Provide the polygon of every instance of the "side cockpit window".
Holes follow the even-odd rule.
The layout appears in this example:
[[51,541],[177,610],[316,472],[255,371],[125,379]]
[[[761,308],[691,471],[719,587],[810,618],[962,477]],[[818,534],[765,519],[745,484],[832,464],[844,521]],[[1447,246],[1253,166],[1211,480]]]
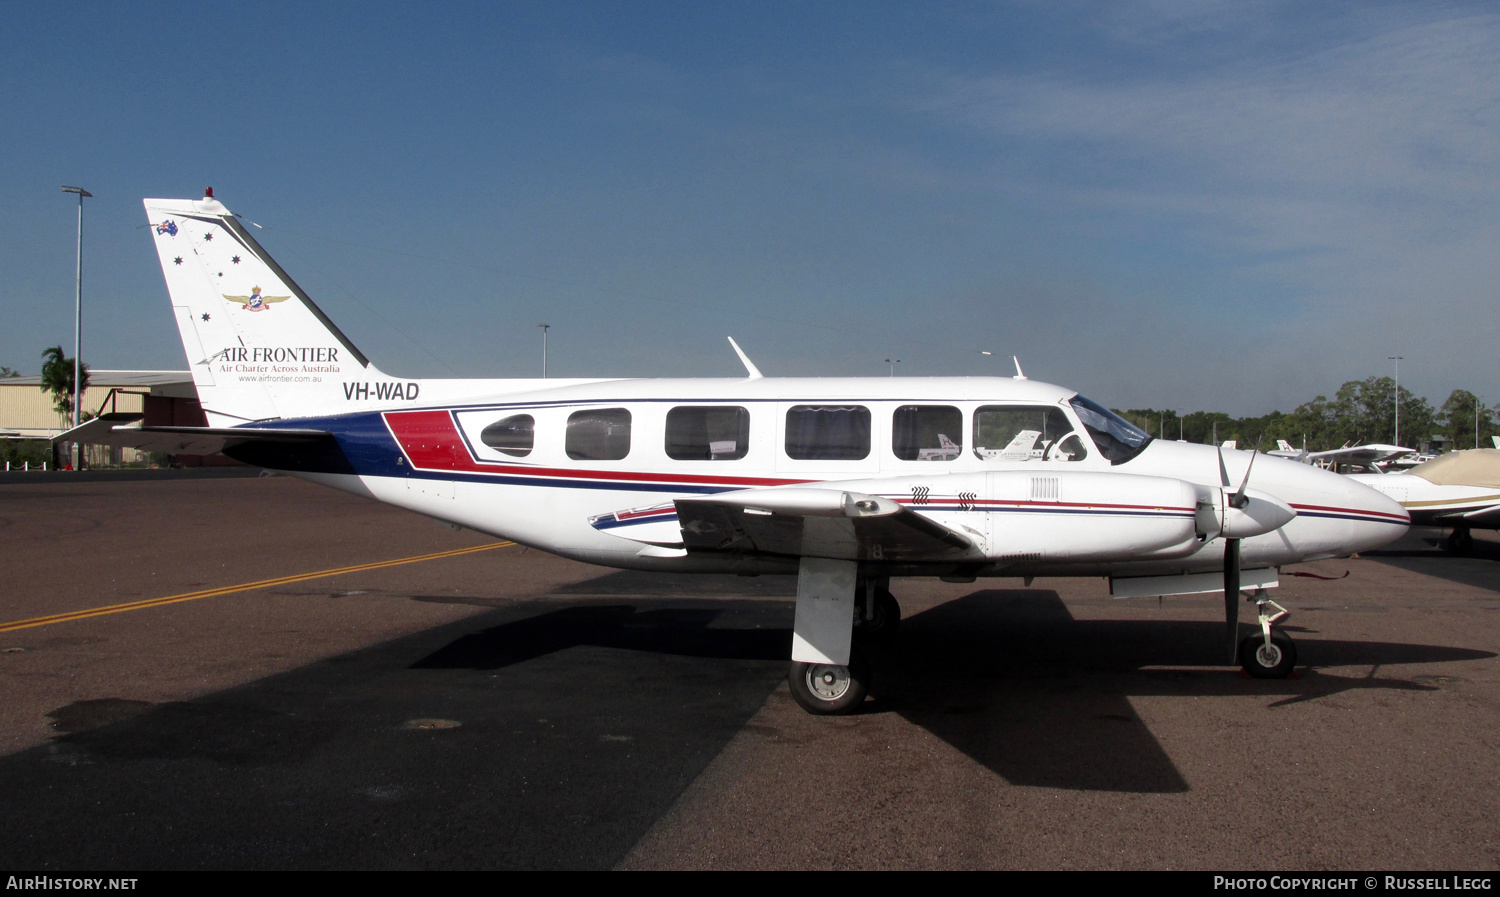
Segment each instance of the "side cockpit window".
[[747,409],[735,406],[723,407],[682,406],[671,409],[666,417],[665,450],[668,457],[677,460],[736,460],[745,457],[748,451],[750,415]]
[[568,418],[565,442],[566,452],[569,458],[576,460],[621,460],[629,454],[631,442],[631,414],[627,408],[605,408],[574,412]]
[[1119,464],[1131,459],[1141,452],[1152,439],[1148,434],[1108,409],[1080,395],[1075,395],[1069,402],[1100,452],[1112,464]]
[[973,443],[975,456],[987,461],[1081,461],[1088,455],[1085,445],[1062,410],[1054,406],[993,405],[980,407],[975,413],[973,425]]
[[896,457],[902,460],[935,461],[955,461],[962,452],[963,430],[962,412],[957,407],[941,406],[906,405],[895,409],[892,424],[892,450]]
[[508,417],[486,426],[480,434],[481,441],[486,445],[508,455],[516,457],[524,457],[530,454],[534,445],[534,418],[528,414],[521,414]]

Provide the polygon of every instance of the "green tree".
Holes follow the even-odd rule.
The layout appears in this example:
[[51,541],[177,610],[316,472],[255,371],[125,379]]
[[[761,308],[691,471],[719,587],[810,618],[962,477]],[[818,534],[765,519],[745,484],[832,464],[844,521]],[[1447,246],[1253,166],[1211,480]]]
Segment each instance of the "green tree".
[[[1370,377],[1363,381],[1347,381],[1336,394],[1332,407],[1335,420],[1334,437],[1358,443],[1379,442],[1396,438],[1396,386],[1391,377]],[[1436,423],[1435,411],[1427,400],[1402,387],[1399,391],[1401,439],[1420,449],[1433,433]]]
[[1476,411],[1478,416],[1477,444],[1481,447],[1489,447],[1490,437],[1498,432],[1492,409],[1482,405],[1476,395],[1466,390],[1455,389],[1438,411],[1437,424],[1451,441],[1452,446],[1459,449],[1475,447],[1476,443]]
[[20,372],[3,365],[0,365],[0,378],[14,378],[22,376]]
[[1213,443],[1217,428],[1220,442],[1230,437],[1230,427],[1234,420],[1230,415],[1220,412],[1195,411],[1183,416],[1182,421],[1183,438],[1190,442],[1208,444]]
[[[41,389],[52,394],[55,408],[62,417],[70,421],[72,417],[75,368],[73,359],[66,357],[61,346],[53,346],[42,353],[43,363],[41,377]],[[80,393],[89,386],[89,369],[87,365],[81,365],[82,379],[79,389]]]

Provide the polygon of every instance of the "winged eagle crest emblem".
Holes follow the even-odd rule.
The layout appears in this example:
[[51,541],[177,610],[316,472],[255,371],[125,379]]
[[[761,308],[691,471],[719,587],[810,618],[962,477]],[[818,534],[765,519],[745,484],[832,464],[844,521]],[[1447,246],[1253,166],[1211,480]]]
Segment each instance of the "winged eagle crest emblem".
[[288,296],[263,296],[260,286],[252,287],[252,293],[248,296],[237,296],[224,294],[224,298],[228,301],[242,304],[243,309],[254,312],[264,311],[272,304],[282,302],[292,297]]

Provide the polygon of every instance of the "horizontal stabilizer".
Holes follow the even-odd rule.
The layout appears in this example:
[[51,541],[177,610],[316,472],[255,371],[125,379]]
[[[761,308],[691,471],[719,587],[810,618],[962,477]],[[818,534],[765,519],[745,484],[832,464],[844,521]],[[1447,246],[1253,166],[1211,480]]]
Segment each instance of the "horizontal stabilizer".
[[102,414],[62,433],[53,438],[53,442],[111,445],[120,445],[111,441],[111,434],[114,428],[140,421],[144,416],[139,413],[127,413],[119,412]]
[[222,452],[227,448],[252,442],[280,443],[310,443],[332,441],[333,435],[322,430],[260,427],[202,427],[119,425],[119,418],[139,417],[132,415],[104,415],[57,436],[56,441],[101,445],[172,454],[205,455]]

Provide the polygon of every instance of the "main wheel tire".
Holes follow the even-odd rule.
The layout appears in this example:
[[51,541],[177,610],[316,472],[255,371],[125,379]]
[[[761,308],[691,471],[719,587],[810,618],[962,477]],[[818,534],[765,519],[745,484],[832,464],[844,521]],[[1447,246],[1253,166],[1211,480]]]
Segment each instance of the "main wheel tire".
[[798,662],[794,661],[789,666],[788,680],[793,698],[804,710],[817,715],[841,715],[855,712],[868,694],[871,677],[869,666],[859,652],[852,650],[849,664],[844,666]]
[[1444,541],[1444,549],[1449,553],[1456,556],[1466,556],[1472,551],[1473,545],[1472,533],[1466,528],[1455,528]]
[[1291,638],[1279,632],[1273,632],[1269,649],[1262,634],[1251,636],[1241,641],[1239,652],[1242,668],[1252,677],[1262,679],[1278,679],[1287,677],[1295,666],[1297,658],[1295,644]]

